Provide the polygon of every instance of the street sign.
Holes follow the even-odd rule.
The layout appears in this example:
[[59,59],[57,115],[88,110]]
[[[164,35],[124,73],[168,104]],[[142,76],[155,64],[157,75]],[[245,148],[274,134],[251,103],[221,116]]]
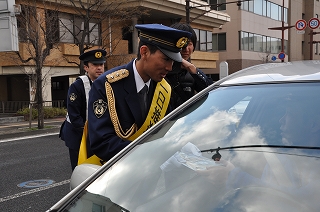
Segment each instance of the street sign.
[[304,30],[307,26],[307,22],[305,20],[301,19],[302,20],[298,20],[295,25],[296,29],[300,31]]
[[308,25],[310,29],[314,29],[318,28],[320,23],[318,18],[311,18],[308,23]]
[[282,60],[285,58],[285,53],[281,52],[278,54],[278,58]]

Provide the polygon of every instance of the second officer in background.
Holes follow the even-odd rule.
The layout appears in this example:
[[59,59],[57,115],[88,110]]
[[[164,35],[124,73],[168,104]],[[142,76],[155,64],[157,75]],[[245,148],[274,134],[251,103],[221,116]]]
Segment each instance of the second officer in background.
[[69,153],[72,170],[77,166],[80,143],[82,138],[83,130],[86,120],[87,120],[89,92],[91,88],[92,82],[97,79],[100,75],[104,73],[104,65],[106,61],[105,57],[106,55],[106,51],[102,49],[97,49],[88,51],[80,55],[78,58],[84,62],[84,69],[86,72],[86,74],[77,78],[76,81],[71,84],[68,91],[67,106],[67,114],[66,119],[63,124],[61,128],[60,135],[61,139],[65,141],[65,145],[69,148]]

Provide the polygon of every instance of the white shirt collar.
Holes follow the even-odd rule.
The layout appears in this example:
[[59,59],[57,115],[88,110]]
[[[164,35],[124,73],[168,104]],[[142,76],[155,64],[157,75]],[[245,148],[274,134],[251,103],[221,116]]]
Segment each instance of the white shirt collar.
[[145,84],[148,86],[149,89],[151,79],[148,80],[148,82],[144,83],[144,82],[137,70],[136,65],[136,58],[133,63],[133,68],[135,81],[136,85],[137,93],[145,86]]

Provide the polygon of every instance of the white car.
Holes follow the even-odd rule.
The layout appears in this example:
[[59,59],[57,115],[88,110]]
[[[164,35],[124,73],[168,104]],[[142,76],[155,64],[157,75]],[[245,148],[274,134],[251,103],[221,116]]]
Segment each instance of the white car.
[[[167,211],[200,212],[247,211],[271,212],[320,211],[320,87],[320,61],[299,61],[284,63],[270,63],[254,66],[235,73],[217,82],[198,94],[175,110],[137,139],[99,169],[90,165],[82,165],[77,167],[72,177],[73,186],[80,184],[71,190],[69,194],[53,206],[47,211],[90,212],[124,211],[137,212],[162,212]],[[93,175],[84,178],[88,173]]]

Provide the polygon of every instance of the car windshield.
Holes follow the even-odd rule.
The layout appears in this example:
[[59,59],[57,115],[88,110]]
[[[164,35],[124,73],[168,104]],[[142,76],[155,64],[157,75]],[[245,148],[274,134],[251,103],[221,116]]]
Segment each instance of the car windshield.
[[[90,185],[67,211],[172,211],[316,211],[320,206],[318,199],[320,192],[319,174],[320,170],[319,150],[311,148],[319,145],[320,137],[314,138],[313,131],[319,130],[320,125],[319,121],[310,122],[309,118],[320,120],[319,115],[320,87],[319,83],[289,83],[283,84],[246,85],[223,87],[213,90],[197,101],[182,110],[150,134],[101,176]],[[245,146],[238,149],[223,149],[223,147]],[[267,147],[262,145],[280,145],[276,148],[271,146]],[[248,145],[261,145],[261,147],[252,147]],[[218,146],[222,149],[217,151]]]

